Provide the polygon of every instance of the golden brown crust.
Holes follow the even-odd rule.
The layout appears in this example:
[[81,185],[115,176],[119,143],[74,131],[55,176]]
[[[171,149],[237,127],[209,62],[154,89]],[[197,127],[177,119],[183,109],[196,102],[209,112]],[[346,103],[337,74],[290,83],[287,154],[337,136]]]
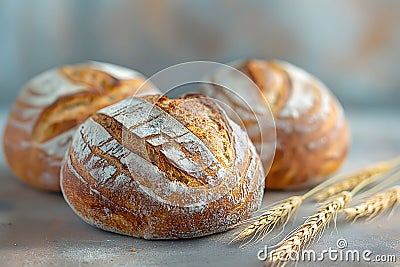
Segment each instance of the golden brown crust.
[[[255,81],[272,105],[277,125],[277,137],[278,145],[273,164],[266,180],[267,187],[273,189],[287,189],[295,187],[303,187],[312,185],[336,171],[341,165],[347,155],[349,144],[349,129],[340,105],[332,94],[317,80],[311,76],[297,77],[304,74],[297,74],[298,70],[289,65],[279,62],[269,62],[251,61],[247,64],[250,73],[252,73]],[[311,92],[314,99],[312,105],[302,113],[296,114],[296,111],[288,116],[285,110],[296,88],[299,79],[305,79],[300,86],[306,87],[305,93]],[[274,75],[280,75],[281,83],[276,86],[268,82],[274,79]],[[293,130],[289,131],[280,125],[289,122]],[[301,97],[306,98],[304,94],[294,101],[302,101]],[[320,119],[310,120],[314,116],[321,116]],[[262,71],[254,71],[258,66]],[[322,114],[325,108],[327,114]],[[324,98],[328,99],[324,104]],[[299,105],[298,110],[303,107]]]
[[[60,191],[59,178],[60,163],[67,149],[75,128],[95,112],[100,109],[135,94],[145,81],[142,75],[130,70],[110,64],[93,62],[83,64],[73,65],[50,70],[36,77],[25,86],[12,107],[5,130],[4,139],[4,149],[6,157],[15,175],[32,185],[39,188],[52,191]],[[155,93],[159,92],[154,87],[144,86],[139,93]]]
[[[82,125],[74,137],[71,148],[62,167],[61,176],[62,190],[65,198],[74,211],[88,223],[109,231],[150,239],[167,239],[196,237],[223,231],[251,215],[259,206],[263,195],[264,179],[263,171],[254,147],[245,133],[235,124],[214,104],[203,97],[189,96],[171,101],[165,97],[156,97],[134,98],[132,103],[123,101],[100,111]],[[216,123],[208,120],[208,112],[198,113],[199,120],[189,120],[184,114],[192,112],[182,104],[186,98],[200,110],[215,109],[222,129],[230,129],[231,133],[230,145],[235,149],[242,148],[228,163],[226,168],[222,163],[205,144],[204,135],[197,136],[187,125],[193,126],[203,119],[211,124]],[[219,128],[210,127],[212,141],[219,142],[227,138]],[[179,119],[174,116],[180,112],[184,113]],[[175,180],[170,173],[175,175]]]
[[[276,123],[277,146],[274,160],[266,179],[266,188],[277,189],[289,189],[309,186],[328,176],[338,169],[346,157],[350,141],[349,129],[342,108],[339,103],[329,90],[319,81],[304,71],[286,62],[275,61],[250,60],[235,67],[251,78],[260,89],[262,93],[268,101]],[[247,107],[234,107],[238,110],[244,110],[241,114],[249,135],[256,147],[260,147],[263,143],[258,128],[254,127],[256,121],[246,114],[250,112]],[[221,100],[221,91],[214,88],[206,93]],[[223,100],[229,104],[235,105],[234,101],[228,96],[224,95]],[[250,101],[249,105],[255,108],[263,103]],[[263,159],[267,170],[269,159]],[[215,74],[214,80],[221,82]]]
[[[231,162],[234,157],[234,150],[232,144],[232,131],[228,124],[225,116],[222,112],[211,99],[200,95],[186,95],[171,101],[167,97],[163,96],[157,101],[154,104],[161,108],[179,121],[205,143],[209,150],[210,149],[213,154],[223,165],[226,169],[228,166],[228,162]],[[150,97],[154,102],[154,97],[150,95]]]

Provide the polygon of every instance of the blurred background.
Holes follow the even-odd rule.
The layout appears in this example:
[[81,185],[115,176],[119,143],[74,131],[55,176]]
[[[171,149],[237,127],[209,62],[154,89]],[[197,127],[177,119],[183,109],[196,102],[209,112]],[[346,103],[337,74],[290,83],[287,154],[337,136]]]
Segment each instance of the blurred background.
[[[149,76],[169,66],[187,61],[207,60],[225,63],[251,57],[263,59],[282,59],[298,65],[321,79],[338,97],[345,109],[352,132],[352,144],[348,158],[340,172],[358,169],[372,163],[400,156],[400,1],[391,0],[281,0],[277,1],[259,0],[203,0],[193,1],[130,0],[0,0],[0,143],[10,106],[24,84],[33,77],[50,68],[90,60],[104,61],[133,68]],[[256,256],[259,246],[239,251],[225,245],[231,237],[231,233],[193,240],[169,242],[147,242],[96,230],[85,224],[73,214],[60,195],[48,194],[32,189],[14,177],[6,162],[1,144],[0,147],[0,266],[81,266],[89,265],[98,266],[108,262],[110,266],[200,266],[200,263],[210,266],[259,266]],[[327,234],[318,251],[335,246],[337,235],[344,236],[350,241],[351,248],[365,248],[377,255],[397,254],[400,250],[399,233],[400,214],[396,213],[390,222],[384,219],[377,224],[347,224],[335,234]],[[286,192],[269,192],[266,200],[272,202],[290,195]],[[310,212],[297,215],[299,223]],[[343,266],[341,262],[327,262],[333,266]],[[310,262],[307,266],[320,266],[320,263]],[[398,266],[387,262],[385,266]],[[306,211],[311,212],[311,204]]]
[[233,1],[229,0],[175,1],[137,0],[133,1],[75,0],[41,0],[33,1],[11,0],[0,0],[0,106],[8,107],[21,88],[29,79],[45,70],[59,65],[84,61],[89,59],[109,62],[133,68],[149,76],[170,65],[193,60],[211,60],[223,63],[249,57],[286,60],[304,68],[324,81],[339,98],[346,108],[396,106],[400,105],[400,1],[345,0],[327,1],[310,0],[298,1]]

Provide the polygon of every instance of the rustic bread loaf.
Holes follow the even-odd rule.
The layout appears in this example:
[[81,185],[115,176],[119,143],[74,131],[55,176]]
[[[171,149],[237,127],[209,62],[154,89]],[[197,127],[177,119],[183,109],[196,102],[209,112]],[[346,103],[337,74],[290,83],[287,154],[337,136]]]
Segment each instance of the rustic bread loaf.
[[265,182],[263,168],[255,149],[245,131],[227,117],[225,113],[210,99],[196,95],[189,95],[173,100],[161,95],[127,99],[99,111],[82,124],[73,137],[72,144],[61,169],[61,186],[64,197],[75,212],[88,223],[108,231],[149,239],[168,239],[197,237],[223,231],[249,216],[258,209],[262,199]]
[[[266,184],[267,188],[276,189],[286,189],[304,187],[315,183],[337,170],[347,155],[350,137],[349,130],[341,105],[330,91],[320,81],[303,70],[286,62],[278,61],[270,61],[250,60],[233,66],[243,72],[259,87],[260,91],[247,88],[241,88],[241,83],[236,81],[235,72],[227,73],[223,71],[215,73],[211,76],[211,81],[220,84],[228,84],[232,85],[230,89],[236,92],[248,102],[249,106],[255,109],[261,105],[267,105],[263,98],[268,101],[275,119],[277,140],[277,147],[271,169],[267,175]],[[202,93],[223,101],[235,109],[242,119],[251,139],[258,150],[262,144],[260,130],[249,107],[238,104],[229,92],[217,86],[210,85],[202,87]],[[270,166],[264,166],[267,172]],[[274,133],[264,133],[265,136]]]
[[78,125],[99,109],[119,101],[134,94],[143,94],[158,93],[159,91],[151,86],[144,86],[140,88],[145,79],[141,74],[129,69],[110,64],[95,62],[89,62],[82,64],[66,66],[49,70],[39,75],[33,79],[25,86],[12,107],[6,127],[3,141],[5,154],[9,164],[15,175],[32,185],[39,188],[54,191],[60,191],[59,180],[60,163],[70,144],[70,140]]

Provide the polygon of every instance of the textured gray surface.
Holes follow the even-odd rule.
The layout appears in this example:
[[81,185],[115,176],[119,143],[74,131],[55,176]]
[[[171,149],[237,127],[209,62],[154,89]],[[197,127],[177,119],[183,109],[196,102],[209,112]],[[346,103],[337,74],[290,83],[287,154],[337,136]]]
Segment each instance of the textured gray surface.
[[[232,236],[233,231],[206,237],[189,240],[167,241],[147,241],[105,232],[94,228],[81,221],[69,208],[60,194],[46,193],[31,188],[13,177],[5,162],[2,150],[0,156],[0,266],[169,266],[260,266],[261,262],[257,260],[257,251],[265,245],[273,245],[278,240],[266,240],[254,247],[247,249],[241,249],[226,244]],[[354,169],[374,161],[387,159],[400,154],[400,127],[399,120],[400,110],[371,110],[367,111],[347,111],[353,132],[353,145],[348,159],[342,170]],[[329,228],[317,244],[311,246],[317,253],[330,247],[336,249],[336,241],[340,238],[345,238],[348,244],[347,249],[370,250],[376,255],[396,254],[398,263],[372,264],[370,265],[397,266],[400,261],[400,210],[392,218],[383,217],[370,224],[360,223],[353,224],[339,222],[336,230]],[[355,263],[333,262],[328,259],[323,262],[301,262],[297,266],[345,266],[349,265],[364,266],[366,262]],[[269,203],[287,197],[291,193],[279,192],[267,192],[263,203]],[[295,221],[295,225],[302,223],[304,217],[312,212],[313,204],[309,203],[300,210]],[[0,114],[0,133],[4,130],[5,114],[4,110]],[[294,227],[290,224],[287,231]],[[138,252],[131,252],[134,247]]]

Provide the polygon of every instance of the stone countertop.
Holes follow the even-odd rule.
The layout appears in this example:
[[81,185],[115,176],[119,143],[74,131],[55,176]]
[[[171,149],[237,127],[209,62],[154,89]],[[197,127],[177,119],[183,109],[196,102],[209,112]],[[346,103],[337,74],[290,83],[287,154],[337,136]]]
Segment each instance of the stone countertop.
[[[8,168],[2,151],[0,151],[0,266],[175,266],[260,266],[261,262],[257,258],[257,252],[265,246],[275,244],[278,240],[267,239],[255,246],[247,249],[241,249],[227,244],[233,235],[233,231],[195,239],[171,241],[148,241],[106,232],[89,226],[76,216],[64,201],[61,194],[41,192],[32,188],[15,178]],[[400,154],[400,110],[377,110],[351,110],[347,111],[352,130],[353,142],[349,156],[342,170],[353,170],[375,161],[390,159]],[[358,222],[353,224],[345,222],[339,218],[336,230],[332,224],[318,242],[309,247],[318,253],[329,248],[337,249],[337,240],[345,239],[347,243],[347,250],[372,251],[372,258],[376,255],[396,255],[398,263],[374,263],[373,266],[397,266],[400,261],[400,209],[389,219],[385,215],[370,223]],[[364,266],[367,262],[343,262],[326,259],[322,262],[300,262],[297,266]],[[293,224],[289,223],[286,232],[303,222],[305,216],[310,215],[315,207],[313,203],[307,203],[299,211]],[[265,192],[264,205],[289,196],[294,193],[284,192]],[[6,114],[5,109],[0,114],[0,132],[3,132]],[[132,252],[133,247],[137,252]]]

